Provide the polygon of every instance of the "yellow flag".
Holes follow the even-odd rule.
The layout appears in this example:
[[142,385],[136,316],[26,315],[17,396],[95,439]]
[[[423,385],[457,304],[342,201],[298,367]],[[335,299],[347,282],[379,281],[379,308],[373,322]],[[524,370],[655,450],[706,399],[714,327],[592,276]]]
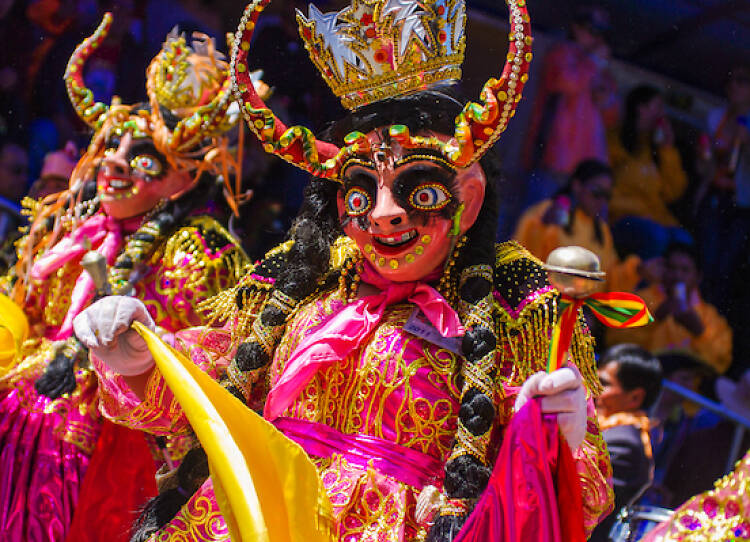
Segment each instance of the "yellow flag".
[[29,326],[28,321],[22,309],[7,296],[0,294],[0,376],[4,375],[7,371],[11,369],[14,365],[23,343],[29,335]]
[[330,542],[334,540],[331,506],[314,464],[300,446],[286,437],[271,424],[249,408],[142,324],[135,322],[133,326],[145,340],[159,370],[181,406],[207,454],[216,497],[229,529],[234,542]]

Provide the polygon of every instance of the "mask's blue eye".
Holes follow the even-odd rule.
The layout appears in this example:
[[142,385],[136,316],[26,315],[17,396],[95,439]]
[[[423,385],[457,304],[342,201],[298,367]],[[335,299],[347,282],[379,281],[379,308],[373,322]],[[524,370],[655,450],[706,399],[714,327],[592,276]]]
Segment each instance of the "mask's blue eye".
[[364,190],[360,188],[351,188],[347,193],[345,198],[346,210],[347,214],[351,216],[361,216],[367,213],[371,208],[371,199],[368,193]]
[[131,169],[139,171],[149,176],[154,177],[160,176],[163,170],[160,161],[154,157],[149,155],[139,155],[130,160],[130,165]]
[[420,185],[413,190],[409,197],[410,204],[417,209],[424,210],[440,210],[450,203],[452,196],[443,185],[434,183]]

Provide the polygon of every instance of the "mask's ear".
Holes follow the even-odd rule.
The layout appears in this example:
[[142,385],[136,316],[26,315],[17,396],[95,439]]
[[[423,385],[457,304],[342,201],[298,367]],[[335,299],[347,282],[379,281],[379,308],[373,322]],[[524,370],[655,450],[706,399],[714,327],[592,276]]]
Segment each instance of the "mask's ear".
[[460,219],[459,226],[461,235],[466,233],[476,221],[484,200],[486,185],[486,178],[480,165],[476,163],[469,167],[460,171],[457,176],[456,180],[459,187],[460,199],[464,206],[463,212]]

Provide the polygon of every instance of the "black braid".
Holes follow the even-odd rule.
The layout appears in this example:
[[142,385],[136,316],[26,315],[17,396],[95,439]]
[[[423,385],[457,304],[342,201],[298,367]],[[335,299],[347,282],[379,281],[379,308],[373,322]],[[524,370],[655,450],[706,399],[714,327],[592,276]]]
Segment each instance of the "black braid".
[[[449,542],[454,539],[467,517],[469,503],[451,502],[477,499],[485,489],[491,473],[489,458],[468,453],[457,435],[455,447],[445,467],[444,492],[450,504],[442,509],[427,537],[428,542]],[[458,276],[480,264],[494,270],[495,256],[495,229],[497,222],[497,198],[494,184],[496,167],[493,155],[487,155],[481,162],[488,180],[485,198],[477,220],[467,233],[468,241],[461,253],[456,264]],[[497,342],[494,322],[474,317],[473,310],[481,302],[491,297],[492,285],[491,274],[488,278],[472,275],[463,281],[459,290],[460,298],[469,308],[462,311],[462,317],[467,324],[467,331],[462,343],[462,350],[467,363],[476,364],[488,356],[494,358]],[[493,427],[496,415],[494,399],[467,381],[463,381],[459,423],[474,438],[489,434]],[[496,368],[492,367],[487,375],[494,381]]]
[[202,448],[197,447],[190,450],[184,457],[173,475],[174,479],[173,486],[161,492],[155,497],[146,503],[132,528],[130,542],[146,542],[153,533],[157,531],[174,517],[186,501],[185,495],[192,495],[198,490],[209,474],[208,462],[206,454]]
[[[299,214],[292,227],[290,236],[294,243],[286,256],[285,263],[276,281],[273,296],[276,291],[297,303],[312,294],[318,287],[319,281],[329,270],[330,246],[341,233],[335,205],[336,186],[328,181],[313,178],[305,191],[304,202]],[[256,333],[252,334],[247,341],[239,345],[233,364],[237,367],[236,378],[232,378],[230,369],[230,384],[228,388],[234,395],[246,401],[248,400],[248,386],[256,382],[258,377],[252,377],[246,373],[259,372],[268,366],[275,343],[280,337],[290,310],[285,310],[282,304],[274,303],[266,303],[259,316],[259,325],[264,329],[273,330],[274,341],[263,347]],[[244,380],[245,385],[238,385],[237,378]],[[246,378],[251,378],[252,382],[248,382]]]

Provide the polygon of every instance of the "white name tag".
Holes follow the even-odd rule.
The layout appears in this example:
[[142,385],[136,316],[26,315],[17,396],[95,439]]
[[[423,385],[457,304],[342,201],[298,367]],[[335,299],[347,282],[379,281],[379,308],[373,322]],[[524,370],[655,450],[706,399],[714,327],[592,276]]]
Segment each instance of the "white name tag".
[[440,333],[421,312],[417,306],[412,312],[404,327],[406,331],[431,343],[448,350],[458,355],[462,355],[461,350],[462,337],[443,337]]

